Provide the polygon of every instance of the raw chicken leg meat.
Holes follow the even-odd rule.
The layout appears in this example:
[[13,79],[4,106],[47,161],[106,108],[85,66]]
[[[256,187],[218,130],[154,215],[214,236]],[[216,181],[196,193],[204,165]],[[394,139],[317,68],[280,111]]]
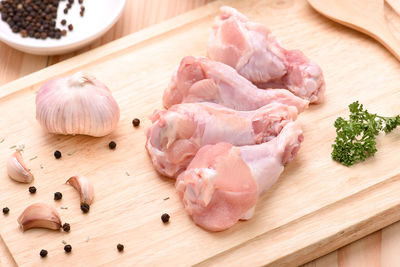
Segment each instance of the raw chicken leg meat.
[[297,122],[289,122],[277,137],[270,141],[262,144],[237,147],[231,144],[223,142],[213,145],[206,145],[200,149],[186,170],[178,176],[175,186],[183,202],[185,209],[192,217],[195,223],[207,230],[214,231],[224,230],[232,226],[240,219],[247,219],[251,217],[259,195],[272,186],[277,180],[284,169],[284,165],[290,162],[296,154],[303,139],[301,125]]
[[313,103],[321,102],[324,94],[325,84],[322,72],[319,66],[310,60],[300,50],[287,50],[280,43],[264,25],[259,23],[253,22],[233,8],[225,6],[220,8],[221,12],[220,16],[216,18],[208,43],[208,57],[214,60],[222,62],[229,65],[237,70],[237,72],[261,88],[286,88],[296,95]]
[[178,69],[174,74],[168,87],[164,92],[163,101],[164,106],[168,108],[175,104],[190,102],[211,102],[223,105],[236,110],[255,110],[267,104],[276,102],[296,107],[300,113],[308,107],[309,102],[294,95],[287,90],[281,89],[277,89],[265,90],[259,89],[229,66],[219,62],[216,62],[206,58],[189,56],[183,58]]
[[202,102],[204,103],[191,103],[174,105],[169,110],[157,111],[153,114],[152,119],[153,124],[146,132],[147,137],[146,148],[157,171],[166,176],[173,177],[184,171],[199,149],[203,146],[209,144],[214,144],[224,141],[238,146],[263,143],[272,139],[278,135],[282,129],[288,122],[296,120],[297,116],[297,108],[277,103],[272,103],[254,111],[237,111],[212,103]]

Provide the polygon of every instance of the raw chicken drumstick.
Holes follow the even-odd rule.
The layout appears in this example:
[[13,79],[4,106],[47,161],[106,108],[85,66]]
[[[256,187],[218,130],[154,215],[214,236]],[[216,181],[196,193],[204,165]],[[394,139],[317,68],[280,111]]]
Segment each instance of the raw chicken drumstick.
[[190,162],[196,154],[199,148],[208,144],[214,144],[225,141],[238,146],[263,143],[272,139],[278,135],[282,129],[288,122],[296,120],[297,116],[297,108],[277,103],[272,103],[254,111],[237,111],[212,103],[202,102],[204,103],[190,103],[174,105],[169,110],[157,111],[153,114],[152,119],[153,124],[146,132],[147,137],[146,148],[157,171],[166,176],[174,177],[186,169]]
[[237,70],[237,72],[261,88],[286,88],[296,95],[313,103],[321,102],[324,94],[325,84],[322,72],[319,66],[310,60],[299,50],[286,50],[273,35],[267,27],[259,23],[253,22],[232,7],[221,7],[221,14],[216,19],[208,43],[208,57],[214,60],[222,62],[229,65]]
[[289,122],[277,137],[270,141],[262,144],[237,147],[231,144],[223,142],[213,145],[206,145],[200,149],[188,167],[186,171],[180,174],[175,185],[186,210],[192,217],[195,223],[207,230],[214,231],[224,230],[232,226],[240,219],[249,219],[252,215],[259,195],[272,186],[277,180],[284,169],[284,165],[290,162],[296,154],[303,139],[302,130],[298,122]]
[[213,61],[207,58],[187,56],[183,58],[178,69],[173,75],[170,84],[164,93],[163,100],[164,107],[168,108],[175,104],[187,102],[211,102],[223,105],[236,110],[255,110],[267,104],[276,102],[296,107],[300,113],[308,107],[309,102],[294,95],[287,90],[281,89],[277,89],[265,90],[259,89],[229,66],[222,63]]

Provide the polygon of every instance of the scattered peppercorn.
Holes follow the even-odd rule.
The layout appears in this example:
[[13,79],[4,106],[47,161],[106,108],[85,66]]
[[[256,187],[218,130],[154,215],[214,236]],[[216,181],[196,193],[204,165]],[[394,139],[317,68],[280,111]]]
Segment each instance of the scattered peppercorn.
[[164,213],[163,215],[162,213],[161,219],[163,223],[168,223],[170,218],[170,215],[166,213]]
[[113,141],[112,140],[109,144],[109,148],[111,149],[115,149],[116,147],[116,143]]
[[90,209],[90,206],[86,203],[82,203],[80,207],[82,208],[80,209],[84,212],[82,213],[88,213]]
[[78,0],[79,4],[82,4],[83,2],[83,0]]
[[64,14],[68,14],[68,8],[66,8],[63,10]]
[[62,198],[62,193],[60,192],[55,192],[54,195],[54,200],[61,200]]
[[40,251],[40,256],[43,258],[47,256],[48,255],[48,251],[43,249]]
[[64,249],[66,253],[70,253],[72,249],[72,246],[70,245],[66,245],[65,244]]
[[65,232],[69,232],[70,230],[70,224],[68,223],[64,223],[62,226],[63,231]]
[[120,244],[118,244],[117,247],[118,251],[121,252],[124,250],[124,245]]
[[61,24],[64,25],[66,25],[67,22],[64,18],[62,21],[61,19]]
[[73,26],[74,25],[70,24],[68,26],[69,31],[73,31]]
[[57,151],[54,152],[54,156],[56,159],[60,159],[62,156],[61,152],[57,150]]
[[36,187],[32,186],[30,187],[29,188],[29,192],[32,194],[36,193],[37,190]]
[[136,119],[133,119],[132,123],[134,127],[138,127],[140,124],[140,120],[138,118],[134,118]]
[[8,214],[10,210],[9,209],[8,207],[4,207],[3,210],[3,214]]
[[67,32],[64,28],[61,32],[62,37],[63,36],[66,36],[67,34]]

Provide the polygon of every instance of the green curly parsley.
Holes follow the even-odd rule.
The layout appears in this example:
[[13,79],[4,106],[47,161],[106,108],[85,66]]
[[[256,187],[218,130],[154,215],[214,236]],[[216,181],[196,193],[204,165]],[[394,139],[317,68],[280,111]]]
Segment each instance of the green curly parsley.
[[350,166],[358,162],[364,161],[368,157],[374,155],[377,150],[375,139],[381,130],[388,133],[400,125],[400,116],[398,115],[394,117],[383,117],[376,114],[372,114],[362,108],[364,106],[357,101],[349,105],[350,115],[348,121],[339,116],[334,123],[337,134],[331,155],[334,160],[339,162],[346,166]]

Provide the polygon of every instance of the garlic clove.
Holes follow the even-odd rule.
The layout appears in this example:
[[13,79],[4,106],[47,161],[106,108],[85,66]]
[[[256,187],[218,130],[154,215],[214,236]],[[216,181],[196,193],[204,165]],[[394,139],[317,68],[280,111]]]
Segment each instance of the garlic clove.
[[8,159],[7,164],[7,168],[8,176],[12,179],[18,182],[25,183],[31,183],[34,178],[33,174],[30,171],[26,166],[23,160],[23,159],[22,155],[20,151],[17,151],[12,154],[12,156]]
[[74,176],[70,178],[69,178],[66,183],[70,184],[72,186],[78,191],[80,195],[81,203],[85,203],[89,205],[91,205],[94,199],[94,188],[92,184],[86,177],[82,176]]
[[54,230],[59,230],[62,224],[61,221],[60,216],[56,210],[52,207],[46,204],[42,203],[36,203],[27,207],[19,217],[18,221],[23,231],[33,228],[44,228]]
[[120,117],[120,110],[118,105],[108,88],[94,77],[82,72],[78,72],[71,76],[52,79],[44,84],[40,89],[36,98],[36,117],[38,121],[45,130],[51,133],[69,135],[73,135],[77,134],[88,135],[97,137],[104,136],[112,132],[116,127]]

